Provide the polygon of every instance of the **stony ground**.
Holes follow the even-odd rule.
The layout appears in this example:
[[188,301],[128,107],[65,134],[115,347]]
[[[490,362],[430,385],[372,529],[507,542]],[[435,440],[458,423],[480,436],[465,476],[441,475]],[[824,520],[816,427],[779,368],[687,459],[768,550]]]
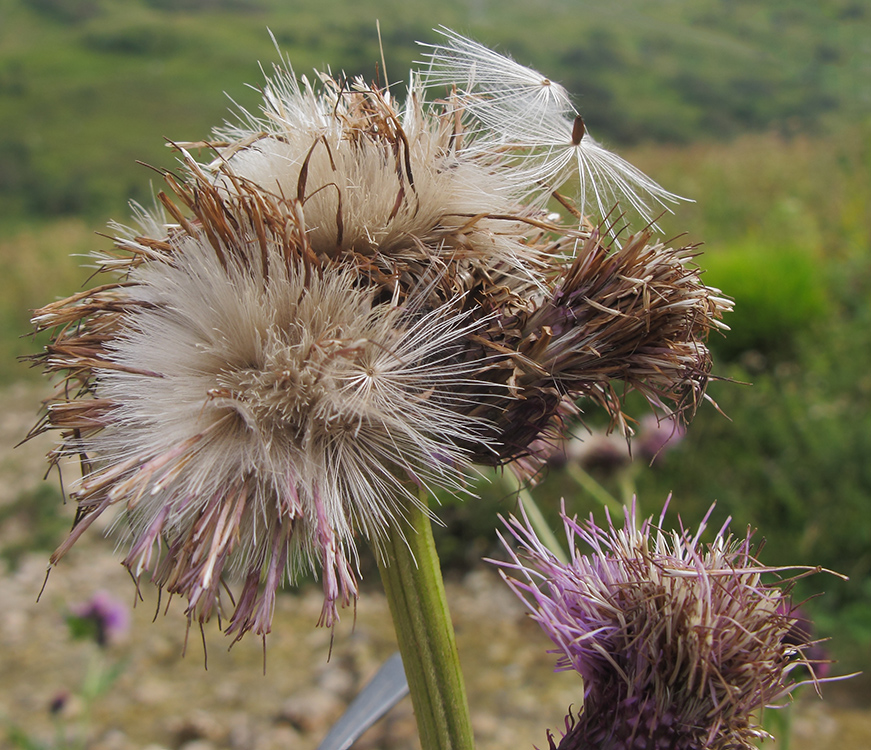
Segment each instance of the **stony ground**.
[[[192,631],[184,658],[185,622],[178,602],[155,618],[156,595],[145,588],[145,600],[134,608],[127,637],[105,649],[70,637],[63,615],[101,590],[133,603],[133,586],[107,541],[92,533],[52,572],[40,601],[35,602],[45,577],[47,553],[26,554],[0,572],[0,747],[76,747],[94,750],[176,750],[233,750],[314,749],[351,698],[396,648],[385,601],[375,585],[361,597],[355,619],[350,611],[332,635],[315,626],[320,610],[321,596],[315,587],[280,597],[273,632],[268,641],[264,677],[262,643],[251,637],[232,648],[216,628],[206,629],[205,648],[198,631]],[[579,700],[579,682],[570,674],[553,674],[547,641],[492,570],[480,569],[447,587],[469,694],[477,743],[480,750],[546,747],[545,729],[560,727],[566,708]],[[792,750],[867,750],[871,745],[871,714],[850,686],[828,686],[826,702],[805,695],[795,707]],[[0,394],[0,509],[41,483],[43,455],[50,442],[34,442],[12,452],[11,447],[29,427],[40,391],[21,384]],[[365,750],[418,747],[408,698],[357,744]],[[90,711],[83,695],[99,670],[122,664],[120,676]],[[0,547],[25,533],[14,516],[0,531]],[[49,709],[58,697],[65,697],[56,716]]]

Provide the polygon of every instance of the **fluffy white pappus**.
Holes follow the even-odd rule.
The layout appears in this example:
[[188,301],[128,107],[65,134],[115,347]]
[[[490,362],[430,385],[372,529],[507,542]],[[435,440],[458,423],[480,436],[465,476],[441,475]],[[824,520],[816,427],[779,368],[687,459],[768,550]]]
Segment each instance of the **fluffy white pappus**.
[[578,208],[582,215],[595,209],[594,224],[602,221],[620,202],[637,212],[645,223],[651,223],[659,210],[670,210],[669,204],[686,199],[668,191],[619,156],[607,150],[589,135],[565,88],[543,75],[450,30],[443,27],[438,30],[447,38],[444,44],[430,45],[423,77],[425,86],[436,91],[454,88],[464,115],[472,119],[470,152],[512,153],[515,160],[506,160],[506,167],[513,169],[512,184],[526,184],[531,191],[546,186],[543,197],[569,183],[578,182]]
[[[476,397],[470,366],[457,359],[460,342],[480,325],[458,310],[457,300],[430,311],[410,302],[401,308],[377,299],[351,269],[332,268],[327,274],[286,262],[272,246],[267,269],[257,255],[220,258],[204,238],[184,237],[177,241],[172,262],[146,263],[131,269],[122,302],[128,310],[109,348],[110,362],[96,369],[95,396],[112,404],[101,430],[74,445],[96,462],[73,491],[82,504],[124,505],[131,550],[125,563],[136,576],[149,569],[159,585],[190,600],[188,615],[204,621],[218,605],[223,572],[246,582],[230,621],[229,633],[267,632],[276,588],[305,568],[322,574],[325,592],[323,624],[332,625],[338,607],[356,596],[356,532],[377,545],[390,524],[402,526],[403,507],[418,502],[418,486],[463,492],[467,456],[458,445],[485,434],[484,422],[463,416],[463,399]],[[240,234],[239,247],[256,241]]]
[[[236,181],[254,184],[280,198],[295,198],[302,204],[309,240],[315,252],[333,257],[343,253],[390,256],[419,255],[415,247],[425,246],[427,257],[455,258],[470,253],[482,262],[526,283],[539,283],[541,256],[524,240],[524,226],[517,221],[499,217],[538,214],[537,206],[523,206],[516,184],[493,164],[500,156],[457,152],[454,118],[426,111],[423,91],[414,75],[405,106],[397,110],[391,96],[358,80],[348,85],[323,74],[319,87],[293,79],[291,70],[277,69],[265,89],[261,116],[247,115],[245,124],[214,131],[221,143],[230,143],[209,166],[220,185],[233,194]],[[450,240],[451,235],[465,234],[463,242]]]
[[532,69],[519,64],[509,56],[502,55],[445,27],[436,30],[445,35],[446,44],[419,43],[430,51],[424,64],[428,66],[423,75],[426,87],[455,88],[464,107],[488,126],[505,124],[497,115],[508,113],[518,118],[522,113],[542,119],[573,112],[570,95],[563,86]]

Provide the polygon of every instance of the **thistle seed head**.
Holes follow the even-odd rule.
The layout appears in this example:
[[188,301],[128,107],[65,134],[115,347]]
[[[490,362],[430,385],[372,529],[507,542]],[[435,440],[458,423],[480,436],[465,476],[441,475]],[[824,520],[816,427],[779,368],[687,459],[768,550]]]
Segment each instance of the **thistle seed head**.
[[[450,303],[430,310],[409,295],[404,306],[393,305],[382,289],[362,282],[354,267],[326,267],[306,261],[307,239],[293,212],[284,212],[252,192],[225,201],[215,188],[204,182],[184,196],[193,217],[148,236],[154,221],[117,242],[128,254],[106,261],[121,279],[43,309],[35,318],[42,327],[59,327],[43,358],[48,371],[65,373],[64,395],[47,407],[51,426],[65,431],[65,442],[55,455],[89,456],[83,477],[73,492],[80,506],[77,528],[55,558],[109,505],[124,506],[131,548],[125,563],[137,576],[147,568],[160,586],[189,599],[189,614],[204,621],[218,605],[223,571],[233,572],[249,586],[231,616],[229,630],[267,632],[274,592],[286,569],[320,568],[324,571],[325,603],[322,622],[332,624],[337,602],[347,603],[356,593],[354,535],[358,531],[376,544],[387,525],[400,519],[403,504],[417,502],[414,482],[460,490],[463,451],[454,444],[484,431],[476,418],[464,415],[459,391],[467,387],[477,363],[464,363],[456,357],[476,323]],[[164,196],[171,213],[182,211]]]
[[[280,69],[264,90],[263,111],[217,131],[207,143],[179,144],[181,170],[168,174],[155,211],[139,209],[135,227],[115,226],[115,249],[94,255],[102,284],[34,312],[35,329],[53,332],[39,363],[61,383],[33,434],[58,429],[62,443],[50,458],[79,457],[84,475],[72,492],[79,505],[74,530],[52,559],[55,563],[100,514],[116,506],[130,546],[124,562],[136,578],[148,572],[157,585],[188,601],[188,618],[201,622],[223,613],[230,634],[268,633],[277,587],[307,569],[322,575],[325,599],[321,622],[329,626],[357,593],[356,541],[361,536],[377,548],[389,528],[399,528],[422,488],[462,493],[468,464],[512,465],[521,475],[535,472],[552,440],[561,438],[581,396],[603,405],[623,434],[630,434],[620,394],[638,388],[656,408],[688,419],[704,394],[711,362],[703,340],[731,303],[702,283],[690,248],[668,249],[643,231],[620,247],[574,221],[556,220],[542,209],[551,188],[534,181],[497,136],[467,126],[478,105],[459,88],[432,102],[415,74],[402,109],[386,90],[321,74],[315,84]],[[520,81],[512,106],[551,107],[559,87],[529,98]],[[192,146],[209,147],[217,156],[207,165],[193,159]],[[225,578],[242,581],[235,599],[222,594]]]

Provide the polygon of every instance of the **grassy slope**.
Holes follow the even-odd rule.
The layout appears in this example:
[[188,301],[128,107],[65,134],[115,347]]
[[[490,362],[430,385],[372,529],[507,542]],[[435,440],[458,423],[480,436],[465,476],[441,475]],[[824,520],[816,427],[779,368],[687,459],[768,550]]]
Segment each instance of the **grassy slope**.
[[370,76],[379,57],[374,19],[382,21],[391,77],[401,77],[419,52],[413,40],[434,40],[432,27],[444,22],[509,51],[521,62],[535,64],[575,92],[593,133],[611,143],[654,140],[685,141],[716,138],[764,128],[792,131],[819,127],[827,118],[846,119],[871,110],[871,12],[860,2],[721,2],[714,0],[579,2],[572,0],[479,0],[475,3],[365,0],[353,4],[328,0],[234,0],[169,3],[162,0],[2,0],[0,7],[0,229],[20,216],[119,212],[128,197],[145,197],[149,180],[134,160],[171,165],[161,139],[195,140],[226,116],[227,102],[220,92],[253,107],[257,96],[244,85],[261,81],[255,62],[269,64],[278,58],[265,29],[269,26],[299,72],[325,66]]

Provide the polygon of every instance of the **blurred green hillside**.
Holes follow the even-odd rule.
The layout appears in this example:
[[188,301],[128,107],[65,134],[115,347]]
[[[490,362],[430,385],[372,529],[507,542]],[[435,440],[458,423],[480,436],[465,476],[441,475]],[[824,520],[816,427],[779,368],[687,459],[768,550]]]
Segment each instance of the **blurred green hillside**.
[[[612,0],[357,0],[0,0],[0,383],[29,376],[15,356],[36,351],[38,344],[19,337],[28,331],[28,310],[76,289],[86,277],[74,255],[109,242],[94,235],[111,218],[126,220],[130,198],[148,203],[155,174],[138,163],[172,168],[175,160],[164,139],[197,141],[228,117],[232,103],[256,109],[262,72],[280,59],[266,28],[300,75],[325,66],[374,79],[380,55],[374,19],[380,19],[389,80],[400,80],[421,51],[414,41],[437,41],[433,27],[444,23],[543,71],[572,90],[591,132],[671,190],[696,199],[662,221],[667,237],[687,232],[689,242],[705,241],[705,279],[737,299],[729,336],[713,340],[717,375],[747,384],[715,382],[709,391],[729,419],[705,403],[683,443],[651,468],[635,467],[632,478],[646,510],[653,513],[672,490],[673,506],[691,524],[717,499],[717,518],[732,514],[738,527],[758,526],[767,538],[766,562],[823,565],[850,575],[847,584],[831,579],[802,584],[801,594],[829,591],[809,606],[842,655],[871,665],[871,193],[871,6],[863,0]],[[480,502],[442,511],[455,537],[443,539],[451,564],[463,565],[493,542],[494,511],[511,512],[512,500],[492,491]],[[552,519],[561,493],[579,513],[598,507],[557,470],[536,492]],[[604,474],[595,478],[617,495],[626,490],[625,478]]]
[[573,92],[593,134],[611,144],[722,139],[753,131],[824,133],[871,110],[871,8],[860,0],[768,0],[591,1],[565,0],[364,0],[355,3],[315,0],[0,0],[0,229],[33,216],[125,214],[126,199],[147,197],[149,176],[135,161],[172,165],[162,139],[197,140],[227,116],[227,95],[244,106],[256,107],[257,95],[245,84],[260,85],[259,61],[268,69],[278,58],[267,27],[300,74],[327,66],[372,79],[379,56],[375,19],[381,20],[390,80],[401,79],[421,51],[414,41],[435,41],[434,26],[443,24],[469,34],[547,72]]

